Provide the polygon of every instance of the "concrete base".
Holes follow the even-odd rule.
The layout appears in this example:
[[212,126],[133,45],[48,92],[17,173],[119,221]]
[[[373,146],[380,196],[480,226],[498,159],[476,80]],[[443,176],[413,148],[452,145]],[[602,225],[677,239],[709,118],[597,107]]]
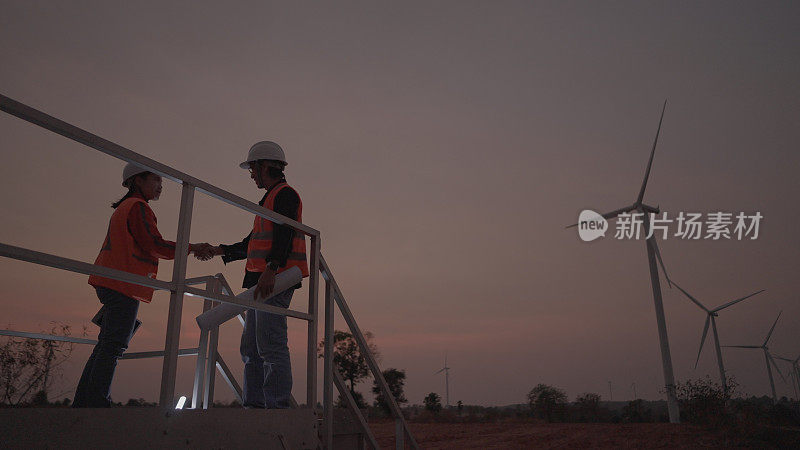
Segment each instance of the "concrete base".
[[313,411],[306,409],[276,410],[248,410],[233,408],[220,408],[205,410],[174,410],[167,413],[157,408],[129,408],[102,409],[40,408],[0,409],[0,448],[72,448],[85,450],[91,448],[190,448],[194,449],[251,448],[284,450],[293,449],[316,449],[319,443],[317,421]]
[[337,450],[342,449],[366,449],[366,437],[357,420],[353,417],[353,413],[346,409],[338,408],[334,408],[333,445],[333,449]]

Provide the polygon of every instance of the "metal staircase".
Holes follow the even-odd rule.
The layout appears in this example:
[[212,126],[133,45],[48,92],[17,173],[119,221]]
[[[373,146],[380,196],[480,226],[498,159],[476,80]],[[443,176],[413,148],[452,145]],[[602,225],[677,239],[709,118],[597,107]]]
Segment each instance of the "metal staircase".
[[[264,426],[304,427],[304,430],[278,430],[274,432],[276,448],[342,448],[335,440],[338,423],[334,418],[333,395],[334,384],[349,406],[349,413],[368,446],[379,448],[375,438],[333,363],[334,311],[338,308],[386,399],[395,419],[395,448],[419,448],[362,334],[328,265],[320,252],[321,235],[319,231],[242,198],[0,94],[0,110],[123,161],[135,163],[182,186],[175,259],[171,281],[158,280],[58,256],[0,243],[0,256],[88,275],[96,275],[171,292],[164,351],[126,353],[122,359],[163,357],[159,403],[160,409],[154,423],[175,427],[172,436],[181,436],[198,427],[207,432],[200,424],[209,423],[236,427],[240,420],[217,420],[223,412],[215,411],[215,422],[202,415],[213,405],[216,371],[220,374],[241,402],[241,388],[220,354],[218,347],[219,327],[202,331],[198,348],[182,349],[178,346],[184,297],[203,299],[203,312],[222,304],[231,304],[303,320],[308,323],[306,368],[307,374],[305,406],[294,410],[308,410],[315,419],[312,423],[295,414],[298,420],[264,420]],[[194,195],[198,191],[243,210],[282,225],[286,225],[310,238],[310,268],[308,312],[280,308],[237,298],[222,274],[187,279],[188,241],[191,224]],[[197,356],[191,407],[196,412],[185,415],[183,423],[174,418],[177,356]],[[88,430],[98,427],[96,421],[75,422],[70,416],[83,416],[86,412],[57,410],[24,413],[19,410],[7,410],[2,413],[3,431],[14,430],[16,417],[51,413],[54,427],[59,420],[71,423],[84,423]],[[319,320],[318,297],[320,274],[324,281],[324,309],[323,394],[322,409],[317,408],[317,348]],[[61,340],[85,344],[95,344],[91,339],[68,338],[0,329],[0,334],[27,338]],[[142,427],[140,436],[125,436],[130,445],[137,440],[144,445],[165,444],[147,433],[156,431]],[[247,420],[261,421],[258,410],[238,411],[234,415],[251,414]],[[48,436],[58,440],[59,433],[41,433],[42,439]],[[302,438],[303,434],[313,433],[314,439]],[[203,441],[210,446],[218,445],[218,441]],[[135,413],[114,412],[108,416]],[[271,417],[283,411],[269,411]]]

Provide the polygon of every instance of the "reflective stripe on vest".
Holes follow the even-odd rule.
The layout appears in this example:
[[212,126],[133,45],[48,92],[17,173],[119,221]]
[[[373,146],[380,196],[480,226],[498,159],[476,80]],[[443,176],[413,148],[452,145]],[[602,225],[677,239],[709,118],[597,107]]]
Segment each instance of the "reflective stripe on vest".
[[[152,278],[156,278],[158,267],[158,259],[146,254],[142,248],[138,246],[128,230],[127,222],[131,209],[141,203],[146,206],[146,202],[139,198],[127,198],[115,210],[110,219],[107,234],[99,254],[94,264]],[[150,302],[153,294],[152,288],[101,277],[96,275],[91,275],[88,281],[90,285],[97,287],[106,287],[143,302]]]
[[[274,224],[269,220],[256,215],[248,246],[246,270],[252,272],[264,272],[266,268],[266,259],[272,249]],[[305,235],[293,229],[294,233],[290,252],[285,266],[278,269],[278,273],[282,272],[296,266],[301,270],[303,277],[307,277],[309,273],[306,257]],[[280,191],[285,188],[292,189],[289,185],[282,181],[272,189],[261,206],[274,212],[274,201]],[[302,201],[299,200],[297,215],[297,222],[302,222]]]

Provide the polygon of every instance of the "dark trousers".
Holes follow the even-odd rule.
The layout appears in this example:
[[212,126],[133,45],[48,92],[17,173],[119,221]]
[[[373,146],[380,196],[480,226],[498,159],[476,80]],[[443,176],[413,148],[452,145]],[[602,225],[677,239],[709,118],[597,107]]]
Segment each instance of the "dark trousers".
[[97,295],[104,307],[104,312],[98,337],[98,342],[86,364],[79,382],[72,407],[83,407],[98,408],[111,406],[110,389],[117,362],[127,348],[134,330],[139,305],[139,301],[107,288],[96,287]]
[[[291,407],[292,376],[287,331],[287,317],[248,308],[241,341],[240,350],[244,364],[243,398],[245,407],[255,408],[284,409]],[[267,300],[266,304],[283,308],[289,308],[294,289],[290,289]]]

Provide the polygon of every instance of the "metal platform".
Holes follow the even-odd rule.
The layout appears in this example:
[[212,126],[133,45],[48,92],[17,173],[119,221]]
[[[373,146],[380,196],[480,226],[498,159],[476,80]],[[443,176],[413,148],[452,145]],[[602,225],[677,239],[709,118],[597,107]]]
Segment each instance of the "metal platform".
[[317,418],[311,409],[271,410],[248,410],[236,408],[220,408],[205,410],[176,410],[165,413],[161,408],[127,408],[102,409],[42,408],[18,408],[0,409],[0,447],[24,449],[39,448],[190,448],[194,449],[253,448],[282,450],[295,449],[315,449],[319,447]]

